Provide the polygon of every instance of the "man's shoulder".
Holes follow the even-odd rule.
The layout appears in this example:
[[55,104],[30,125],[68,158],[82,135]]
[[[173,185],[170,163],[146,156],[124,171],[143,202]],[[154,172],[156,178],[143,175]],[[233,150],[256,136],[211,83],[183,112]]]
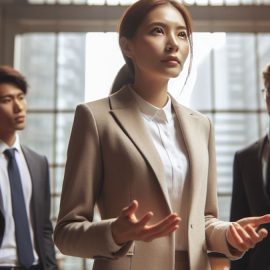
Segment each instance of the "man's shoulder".
[[44,159],[45,157],[45,156],[40,154],[28,146],[22,144],[21,147],[22,150],[25,156],[28,157],[30,156],[34,158],[40,159]]
[[244,147],[236,152],[236,155],[246,155],[248,153],[258,153],[260,151],[265,139],[266,139],[266,136],[263,137],[255,141]]

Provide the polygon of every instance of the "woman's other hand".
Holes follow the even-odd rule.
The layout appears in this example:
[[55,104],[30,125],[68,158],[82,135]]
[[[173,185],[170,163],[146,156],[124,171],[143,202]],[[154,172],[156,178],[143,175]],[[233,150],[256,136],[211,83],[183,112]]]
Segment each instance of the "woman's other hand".
[[232,222],[230,226],[227,231],[226,235],[228,243],[237,251],[244,252],[251,248],[253,248],[257,243],[261,241],[268,235],[268,231],[264,228],[259,228],[259,226],[263,224],[270,223],[270,214],[265,215],[257,217],[249,217],[241,219],[235,222]]

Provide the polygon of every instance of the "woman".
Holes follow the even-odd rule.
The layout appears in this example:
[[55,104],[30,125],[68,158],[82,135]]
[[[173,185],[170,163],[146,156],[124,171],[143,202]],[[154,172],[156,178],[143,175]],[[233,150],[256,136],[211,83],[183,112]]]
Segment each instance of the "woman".
[[[210,270],[207,250],[223,253],[232,259],[242,255],[244,251],[263,239],[267,234],[267,230],[255,230],[262,223],[270,221],[270,216],[247,218],[235,223],[222,222],[217,219],[215,156],[213,129],[209,120],[204,116],[180,105],[168,95],[167,88],[169,79],[179,75],[189,54],[192,56],[191,24],[189,14],[180,3],[174,0],[140,0],[131,6],[124,15],[120,25],[119,42],[130,73],[130,84],[124,86],[114,94],[104,99],[77,106],[69,147],[59,215],[55,233],[55,241],[60,251],[67,255],[94,258],[94,269],[107,270],[147,269],[164,270]],[[99,209],[102,221],[93,221],[94,208],[96,204]]]

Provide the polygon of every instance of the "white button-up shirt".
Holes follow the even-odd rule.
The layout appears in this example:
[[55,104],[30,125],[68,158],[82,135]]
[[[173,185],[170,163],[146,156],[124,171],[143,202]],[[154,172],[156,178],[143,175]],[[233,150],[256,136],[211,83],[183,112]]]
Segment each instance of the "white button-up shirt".
[[[15,225],[12,213],[12,206],[10,186],[7,168],[8,160],[3,152],[10,147],[2,141],[0,139],[0,208],[4,216],[5,222],[5,230],[3,239],[2,244],[0,248],[0,266],[14,266],[19,265],[16,247],[15,229]],[[16,148],[15,154],[16,162],[17,162],[21,178],[23,190],[26,206],[30,231],[32,242],[32,246],[35,247],[34,245],[33,236],[33,228],[30,216],[32,188],[32,184],[30,175],[26,161],[22,152],[18,136],[16,136],[16,140],[12,148]],[[38,261],[38,256],[36,251],[34,248],[35,265]]]
[[133,90],[132,91],[135,97],[139,107],[146,126],[149,131],[156,149],[161,159],[163,166],[171,205],[173,211],[179,214],[182,220],[180,227],[176,232],[176,250],[187,250],[187,237],[186,233],[187,209],[184,204],[183,199],[183,195],[184,185],[187,179],[188,171],[188,162],[186,148],[182,136],[178,120],[172,106],[171,100],[169,96],[166,105],[162,108],[156,107],[146,101],[142,98]]

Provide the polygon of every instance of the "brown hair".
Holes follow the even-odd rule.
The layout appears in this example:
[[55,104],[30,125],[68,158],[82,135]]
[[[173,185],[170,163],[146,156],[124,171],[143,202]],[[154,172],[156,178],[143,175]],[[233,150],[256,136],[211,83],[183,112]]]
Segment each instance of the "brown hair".
[[28,89],[28,84],[25,78],[21,73],[10,66],[0,66],[0,84],[4,84],[4,83],[13,85],[14,86],[21,90],[26,94]]
[[112,94],[116,92],[121,89],[121,87],[128,84],[133,83],[134,79],[134,77],[130,71],[128,66],[126,65],[128,64],[124,64],[120,69],[117,74],[113,82],[110,92],[110,94]]
[[[187,28],[187,32],[190,48],[190,61],[188,75],[189,76],[191,68],[192,61],[193,55],[193,47],[192,34],[191,17],[184,5],[179,2],[181,1],[175,0],[139,0],[139,1],[130,6],[126,11],[122,17],[119,28],[119,43],[122,36],[128,39],[132,39],[148,13],[158,6],[170,4],[178,10],[183,17]],[[127,65],[131,73],[134,75],[134,68],[131,59],[127,57],[123,54]]]

